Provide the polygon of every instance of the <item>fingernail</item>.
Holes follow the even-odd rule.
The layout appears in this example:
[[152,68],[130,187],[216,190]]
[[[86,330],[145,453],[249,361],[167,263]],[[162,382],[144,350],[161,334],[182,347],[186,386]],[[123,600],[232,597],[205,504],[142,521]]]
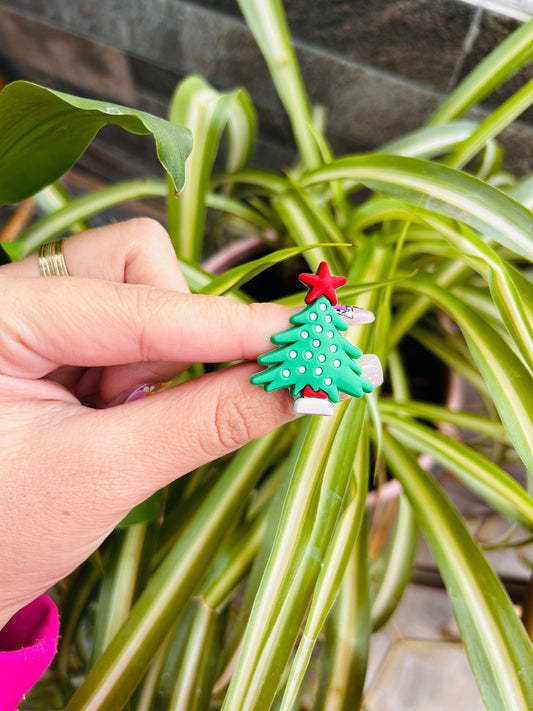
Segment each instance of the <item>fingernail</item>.
[[156,386],[152,384],[145,384],[137,386],[131,390],[125,392],[120,395],[107,406],[110,407],[117,405],[129,403],[138,400],[142,399],[151,394],[156,390]]
[[336,312],[350,325],[361,325],[371,323],[375,320],[374,314],[369,310],[357,307],[341,305],[334,306]]
[[384,381],[383,372],[380,360],[376,354],[364,354],[359,358],[357,362],[362,369],[362,377],[369,381],[374,387],[379,387]]

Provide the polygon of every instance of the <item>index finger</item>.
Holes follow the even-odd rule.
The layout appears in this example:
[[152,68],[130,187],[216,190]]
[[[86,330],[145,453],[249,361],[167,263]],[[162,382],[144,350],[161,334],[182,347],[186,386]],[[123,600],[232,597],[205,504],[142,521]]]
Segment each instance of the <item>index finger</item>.
[[152,361],[187,362],[218,362],[256,358],[261,352],[271,349],[270,334],[288,327],[293,309],[275,304],[243,304],[225,297],[185,294],[150,287],[79,278],[16,279],[7,277],[0,280],[0,296],[3,306],[0,322],[0,368],[5,374],[20,377],[42,377],[60,365],[93,367]]

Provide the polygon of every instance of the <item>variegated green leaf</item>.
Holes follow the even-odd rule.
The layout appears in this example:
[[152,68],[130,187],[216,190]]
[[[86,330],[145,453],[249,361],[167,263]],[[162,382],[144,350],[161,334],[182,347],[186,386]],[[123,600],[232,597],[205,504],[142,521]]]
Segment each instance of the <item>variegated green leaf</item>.
[[310,244],[305,246],[297,247],[292,247],[270,253],[264,257],[258,259],[236,267],[215,278],[208,284],[200,289],[200,293],[206,294],[219,295],[238,288],[254,277],[270,267],[283,261],[295,256],[314,249],[320,250],[325,246],[337,246],[331,245]]
[[327,551],[317,582],[301,640],[290,671],[282,701],[280,711],[290,711],[295,705],[301,684],[319,634],[335,600],[347,569],[361,526],[365,525],[365,512],[369,475],[368,449],[363,435],[354,464],[355,495],[341,516],[339,523]]
[[529,371],[502,338],[475,311],[448,292],[428,280],[416,278],[407,283],[409,288],[428,297],[441,308],[449,313],[462,329],[472,355],[491,393],[492,398],[514,446],[529,471],[533,473],[533,420],[531,416],[531,404],[533,400],[533,380]]
[[457,513],[435,481],[418,464],[414,455],[409,454],[391,435],[385,435],[384,450],[389,466],[400,481],[420,522],[447,588],[472,668],[488,711],[527,711],[533,707],[533,676],[528,672],[533,666],[533,647],[505,591]]
[[533,21],[521,26],[493,50],[456,88],[433,115],[429,121],[429,125],[444,124],[460,116],[509,78],[516,71],[527,64],[533,57]]
[[268,65],[273,82],[290,119],[294,135],[302,158],[308,167],[315,167],[320,164],[320,154],[312,133],[312,114],[305,87],[303,83],[282,4],[280,0],[271,0],[267,2],[260,0],[238,0],[241,11]]
[[530,529],[533,529],[533,500],[513,478],[497,465],[470,447],[420,423],[409,419],[384,415],[383,419],[397,438],[416,452],[429,454],[436,461],[456,475],[462,482],[490,504],[498,511],[507,517]]
[[[273,199],[273,206],[294,241],[300,245],[315,245],[319,243],[331,242],[331,234],[327,233],[316,212],[311,210],[302,197],[294,192],[290,192]],[[333,273],[343,273],[346,260],[347,249],[332,249],[330,245],[324,244],[308,257],[309,263],[312,269],[316,270],[321,261],[327,261]],[[341,235],[336,235],[337,239],[341,239]]]
[[250,102],[243,98],[242,90],[220,93],[199,76],[191,76],[184,80],[176,89],[169,108],[169,118],[172,123],[188,126],[193,136],[194,146],[185,169],[185,187],[180,200],[174,199],[171,191],[168,207],[169,232],[178,255],[184,258],[198,261],[202,250],[205,222],[207,198],[212,167],[219,147],[220,138],[230,119],[247,127],[247,131],[242,131],[243,144],[233,148],[229,159],[232,169],[244,167],[244,161],[248,159],[255,136],[255,119],[250,110]]
[[305,187],[337,180],[354,180],[386,194],[406,199],[415,205],[459,220],[492,237],[499,243],[527,259],[533,260],[533,215],[503,192],[465,173],[437,164],[412,158],[374,154],[339,158],[328,165],[306,174],[302,177],[301,182]]

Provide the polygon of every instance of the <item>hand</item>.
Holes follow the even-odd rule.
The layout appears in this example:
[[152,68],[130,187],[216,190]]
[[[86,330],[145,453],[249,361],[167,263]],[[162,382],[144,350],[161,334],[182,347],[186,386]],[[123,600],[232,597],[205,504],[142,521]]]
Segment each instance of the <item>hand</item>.
[[[93,552],[131,508],[174,479],[265,434],[292,418],[288,391],[266,392],[248,381],[259,366],[245,362],[136,401],[107,408],[112,403],[126,400],[126,394],[140,384],[166,382],[187,368],[187,363],[252,360],[271,347],[269,335],[287,327],[291,309],[269,304],[244,305],[223,297],[190,295],[164,229],[154,221],[142,219],[84,232],[65,240],[63,250],[70,277],[40,278],[36,254],[0,269],[0,441],[2,460],[0,471],[0,629],[15,612],[74,569]],[[86,400],[98,404],[98,410],[81,405]]]

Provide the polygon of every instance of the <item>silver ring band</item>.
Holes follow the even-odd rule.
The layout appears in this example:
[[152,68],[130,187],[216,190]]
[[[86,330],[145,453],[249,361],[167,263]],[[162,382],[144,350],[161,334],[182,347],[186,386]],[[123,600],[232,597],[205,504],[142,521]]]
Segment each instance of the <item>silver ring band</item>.
[[43,244],[40,248],[39,253],[39,268],[42,276],[69,276],[65,261],[63,255],[62,248],[63,238],[55,241]]

